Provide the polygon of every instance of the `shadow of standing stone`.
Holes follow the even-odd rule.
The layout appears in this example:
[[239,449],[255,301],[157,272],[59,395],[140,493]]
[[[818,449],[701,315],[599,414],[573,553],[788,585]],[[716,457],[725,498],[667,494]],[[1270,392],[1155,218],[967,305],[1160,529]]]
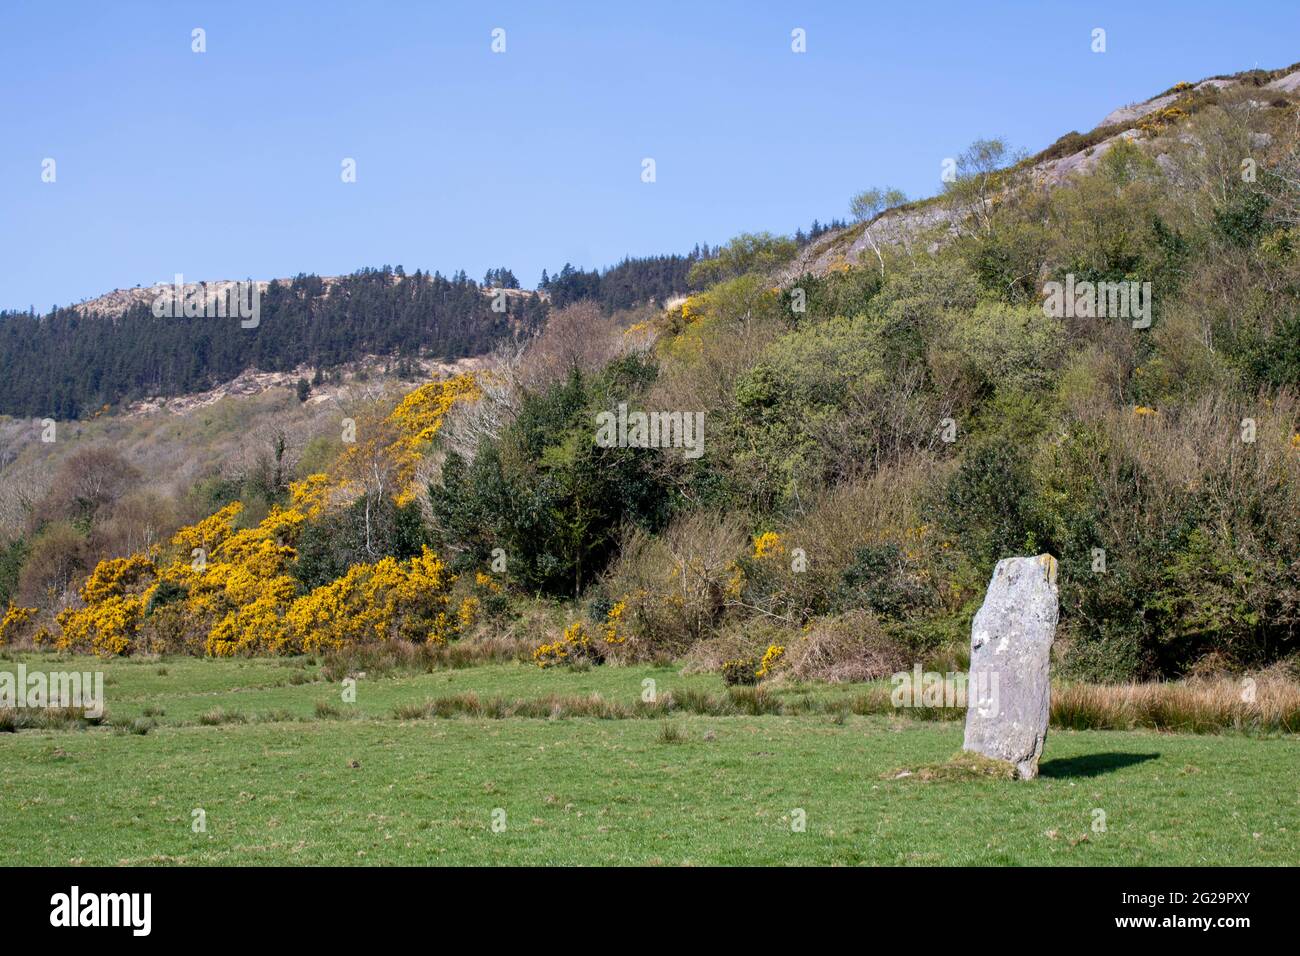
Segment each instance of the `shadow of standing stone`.
[[1038,777],[1038,763],[1044,747],[1050,713],[1050,653],[1058,618],[1057,561],[1049,554],[1032,557],[1014,557],[1001,560],[995,569],[983,604],[973,619],[967,713],[963,749],[1012,764],[1020,780]]

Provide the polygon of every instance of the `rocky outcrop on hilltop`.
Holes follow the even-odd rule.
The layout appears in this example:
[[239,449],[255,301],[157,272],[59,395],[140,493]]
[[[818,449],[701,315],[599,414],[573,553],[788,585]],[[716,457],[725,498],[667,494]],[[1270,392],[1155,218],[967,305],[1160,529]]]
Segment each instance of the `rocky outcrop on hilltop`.
[[[1106,115],[1089,134],[1069,133],[1047,150],[1023,162],[1028,175],[1026,181],[1038,187],[1054,188],[1066,182],[1070,177],[1093,169],[1107,152],[1122,141],[1138,141],[1158,130],[1160,122],[1176,122],[1179,104],[1187,98],[1204,97],[1231,90],[1251,88],[1267,94],[1300,94],[1300,70],[1295,65],[1274,71],[1258,71],[1210,78],[1195,84],[1182,83],[1146,101],[1121,107]],[[909,250],[920,244],[930,248],[949,239],[956,231],[959,215],[935,197],[885,211],[867,224],[860,223],[827,232],[801,250],[794,260],[780,271],[777,278],[783,285],[805,274],[822,275],[835,268],[859,264],[874,257],[873,243],[877,246],[902,246]]]

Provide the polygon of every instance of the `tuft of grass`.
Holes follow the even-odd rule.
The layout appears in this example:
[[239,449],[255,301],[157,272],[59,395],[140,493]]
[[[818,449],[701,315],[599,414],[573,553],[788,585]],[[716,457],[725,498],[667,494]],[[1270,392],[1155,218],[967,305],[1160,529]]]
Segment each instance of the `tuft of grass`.
[[221,707],[216,707],[200,715],[197,722],[204,726],[218,726],[226,724],[242,724],[246,722],[245,716],[240,711],[229,711]]
[[142,717],[131,719],[112,724],[116,733],[129,735],[145,736],[157,726],[156,721]]
[[661,727],[659,737],[659,742],[667,745],[682,743],[686,738],[682,731],[674,723],[664,723]]
[[940,763],[922,765],[915,768],[898,768],[882,775],[882,779],[911,779],[924,782],[957,782],[990,779],[1016,779],[1015,766],[1008,762],[965,751],[960,751],[947,760]]
[[258,713],[253,717],[253,721],[257,723],[281,723],[294,721],[296,719],[294,714],[289,710],[282,708],[277,708],[267,711]]
[[850,703],[851,712],[858,716],[889,715],[896,712],[896,708],[893,707],[888,690],[883,688],[871,688],[865,693],[856,695]]
[[424,719],[429,715],[429,702],[422,703],[404,703],[396,705],[392,711],[394,719],[401,721]]
[[[606,720],[618,720],[661,717],[673,713],[689,713],[713,716],[755,716],[787,713],[787,708],[777,696],[759,688],[735,688],[729,694],[720,697],[693,690],[662,694],[654,703],[638,700],[629,704],[594,693],[589,695],[551,695],[527,699],[483,698],[472,692],[435,698],[420,704],[399,704],[391,712],[396,719],[407,720],[430,717],[449,718],[456,716],[492,719],[520,718],[557,719],[582,717]],[[809,702],[790,708],[789,712],[807,713],[816,711],[820,704]]]
[[0,732],[13,732],[24,729],[69,730],[77,730],[89,726],[102,724],[109,721],[107,713],[94,717],[87,715],[84,708],[69,707],[67,708],[7,708],[0,711]]
[[148,705],[143,708],[142,714],[146,717],[160,717],[165,716],[165,710],[161,706],[153,705]]
[[[775,695],[760,687],[741,687],[732,687],[728,692],[731,700],[736,707],[738,713],[751,716],[783,714],[785,710],[781,700]],[[804,713],[809,712],[805,708]]]
[[339,708],[332,703],[327,701],[317,700],[314,706],[314,713],[317,719],[340,719],[343,715]]
[[[1078,730],[1123,730],[1144,729],[1201,734],[1233,732],[1251,735],[1289,734],[1300,733],[1300,684],[1284,678],[1260,678],[1255,681],[1253,702],[1242,699],[1246,686],[1244,680],[1218,679],[1194,679],[1182,682],[1113,685],[1053,684],[1050,727]],[[893,708],[888,688],[876,687],[854,697],[849,708],[858,716],[893,715],[928,721],[965,720],[965,708],[929,707]]]

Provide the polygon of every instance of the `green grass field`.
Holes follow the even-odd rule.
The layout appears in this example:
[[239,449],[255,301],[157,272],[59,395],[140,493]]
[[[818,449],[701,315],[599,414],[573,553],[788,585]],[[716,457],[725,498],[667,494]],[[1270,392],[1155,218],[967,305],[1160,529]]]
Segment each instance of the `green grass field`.
[[[663,691],[723,693],[716,675],[680,675],[675,668],[614,667],[552,672],[517,663],[359,680],[355,705],[341,702],[339,685],[318,680],[318,666],[302,660],[57,660],[29,655],[28,669],[104,669],[110,726],[0,733],[0,855],[11,864],[1003,864],[1272,865],[1300,863],[1300,738],[1053,730],[1037,781],[894,779],[895,770],[943,762],[961,747],[961,722],[816,712],[798,716],[725,716],[397,719],[396,708],[454,694],[526,699],[594,694],[632,706],[648,677]],[[828,700],[862,691],[859,686],[776,688],[779,698]],[[135,717],[151,721],[147,735],[120,730]],[[215,710],[236,721],[207,726],[199,719]],[[206,812],[206,832],[192,832],[193,810]],[[1104,832],[1093,829],[1098,809],[1106,814]],[[504,811],[504,829],[493,827],[494,811]]]

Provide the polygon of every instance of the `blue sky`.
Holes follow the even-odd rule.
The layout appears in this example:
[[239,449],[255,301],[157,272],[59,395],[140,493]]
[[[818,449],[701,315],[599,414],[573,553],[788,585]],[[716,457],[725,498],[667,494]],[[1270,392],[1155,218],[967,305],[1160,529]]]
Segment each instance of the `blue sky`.
[[[546,267],[611,265],[623,256],[681,251],[752,229],[785,232],[845,213],[849,195],[870,185],[895,185],[918,197],[937,190],[941,162],[977,137],[997,135],[1034,152],[1071,129],[1088,130],[1114,107],[1146,98],[1182,80],[1300,61],[1300,3],[1257,0],[1245,6],[1205,2],[736,2],[558,3],[424,2],[6,2],[0,10],[0,307],[44,310],[117,288],[166,280],[333,274],[386,264],[481,274],[505,264],[530,288]],[[1107,53],[1089,50],[1094,27],[1107,30]],[[340,182],[344,157],[357,160],[357,182]],[[790,33],[806,29],[807,53],[791,53]],[[207,53],[190,52],[194,27],[206,30]],[[506,53],[491,53],[491,30],[506,30]],[[640,181],[644,157],[655,158],[657,182]],[[40,181],[45,158],[56,160],[56,183]]]

